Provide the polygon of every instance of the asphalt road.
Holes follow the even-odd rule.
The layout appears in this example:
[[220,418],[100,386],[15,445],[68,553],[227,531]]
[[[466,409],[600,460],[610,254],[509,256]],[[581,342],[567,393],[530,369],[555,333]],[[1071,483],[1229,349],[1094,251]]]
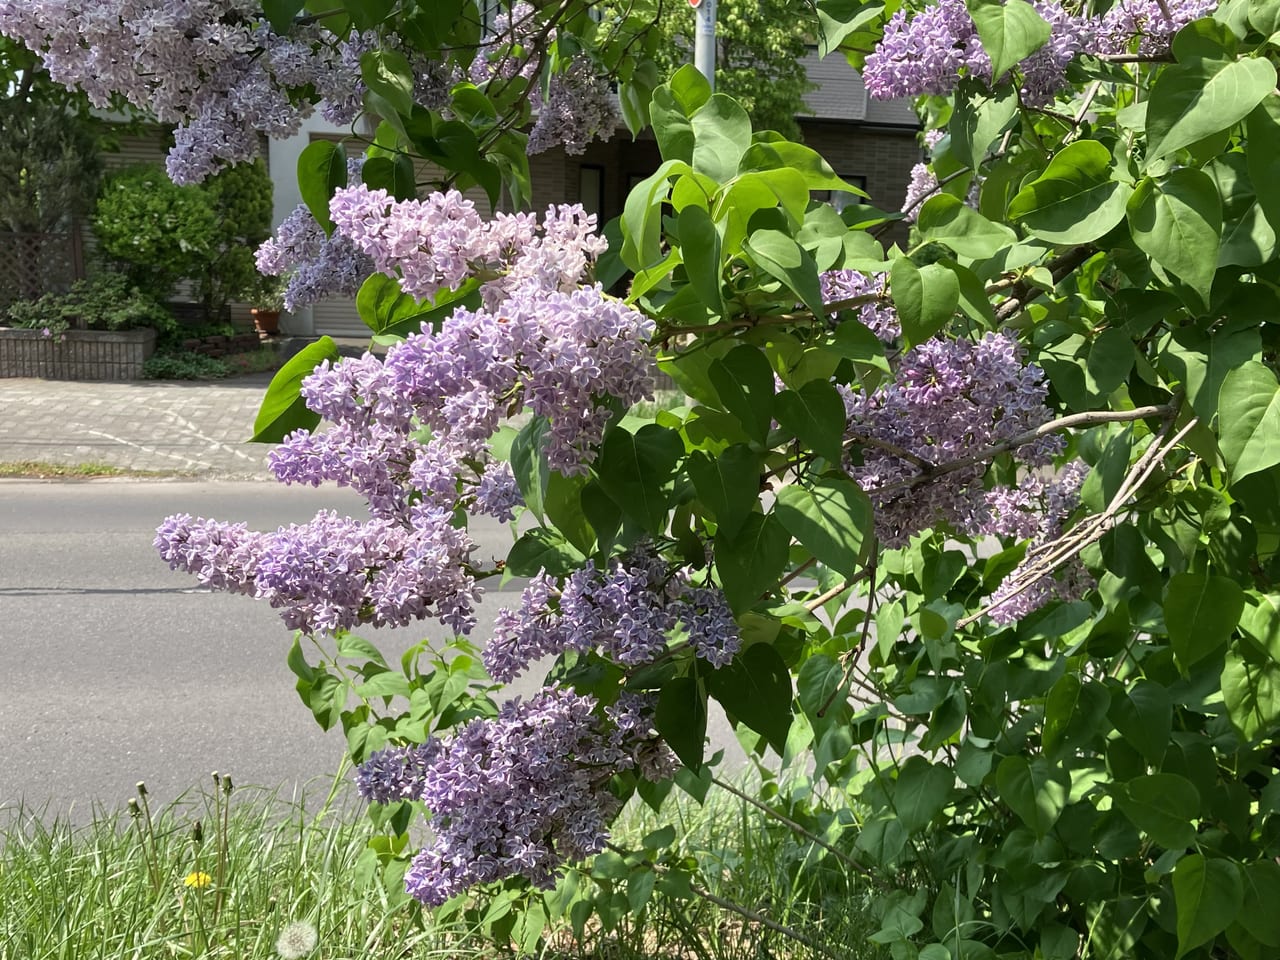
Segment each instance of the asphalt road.
[[[134,783],[144,779],[157,802],[172,799],[221,770],[237,781],[322,797],[339,765],[344,748],[340,733],[323,733],[298,698],[285,659],[292,636],[269,606],[249,598],[204,592],[190,576],[169,570],[151,547],[155,527],[167,515],[180,512],[246,522],[258,530],[306,520],[325,507],[362,516],[362,502],[349,491],[234,482],[131,482],[47,483],[0,481],[0,811],[36,806],[83,821],[95,805],[115,808],[134,795]],[[392,655],[425,637],[444,638],[444,628],[428,622],[402,631],[363,632]],[[497,609],[518,602],[519,583],[501,589],[491,584],[474,637],[482,639]],[[512,540],[507,528],[491,523],[472,527],[483,556],[504,556]],[[713,739],[722,746],[733,741],[721,717],[713,725]],[[537,677],[511,690],[528,694]]]

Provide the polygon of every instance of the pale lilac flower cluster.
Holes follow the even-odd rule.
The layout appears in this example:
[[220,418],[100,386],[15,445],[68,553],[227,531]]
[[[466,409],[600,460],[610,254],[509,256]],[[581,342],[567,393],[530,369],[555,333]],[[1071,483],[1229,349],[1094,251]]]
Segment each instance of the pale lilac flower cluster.
[[[876,530],[883,544],[901,546],[912,534],[942,522],[961,532],[977,535],[990,528],[992,509],[982,485],[985,463],[947,473],[934,480],[910,485],[935,466],[958,460],[1036,428],[1050,419],[1043,370],[1023,362],[1023,352],[1012,335],[989,333],[980,341],[935,339],[915,347],[904,356],[893,380],[864,395],[845,391],[848,440],[861,445],[861,464],[848,463],[847,470],[871,496],[876,509]],[[1026,467],[1045,466],[1061,446],[1057,437],[1043,437],[1018,447],[1015,454]]]
[[669,573],[661,559],[640,555],[602,572],[592,561],[570,575],[560,587],[545,572],[535,576],[523,592],[519,609],[499,611],[492,639],[482,655],[488,673],[497,680],[509,683],[538,659],[567,652],[603,654],[615,663],[631,666],[652,662],[668,650],[670,637],[682,626],[695,655],[717,668],[729,662],[741,647],[738,629],[721,591],[713,587],[695,587],[684,572]]
[[433,194],[422,200],[396,201],[384,189],[372,190],[362,184],[336,190],[329,207],[337,230],[373,261],[376,270],[399,278],[403,292],[420,299],[433,298],[441,289],[456,289],[471,275],[485,278],[483,293],[491,306],[533,279],[542,289],[568,291],[584,280],[596,258],[607,249],[607,242],[595,232],[595,217],[576,205],[549,206],[540,227],[533,215],[498,213],[491,221],[482,220],[473,203],[455,190]]
[[474,607],[480,593],[466,567],[474,545],[465,531],[453,526],[451,510],[416,506],[409,525],[378,519],[362,522],[323,510],[313,520],[267,533],[249,532],[243,524],[229,524],[182,515],[169,517],[157,531],[155,545],[170,567],[192,573],[206,586],[266,599],[291,629],[329,633],[363,624],[399,626],[432,616],[459,633],[468,631],[475,622]]
[[[495,80],[506,82],[518,75],[527,81],[532,81],[538,66],[532,47],[540,39],[536,9],[524,0],[518,0],[509,10],[500,12],[495,16],[485,43],[481,45],[470,69],[470,78],[477,86]],[[540,41],[544,47],[555,41],[556,33],[553,27]]]
[[273,236],[264,242],[256,252],[257,270],[264,275],[289,277],[283,298],[285,308],[290,311],[334,297],[355,297],[363,283],[374,271],[373,262],[346,237],[336,231],[328,237],[305,204],[300,204],[280,225]]
[[259,136],[282,137],[295,134],[310,105],[291,102],[288,90],[322,82],[334,59],[328,45],[281,38],[262,22],[260,5],[243,0],[0,0],[0,33],[16,39],[40,55],[52,78],[61,83],[82,89],[97,108],[108,108],[117,94],[162,122],[178,124],[168,163],[170,177],[179,184],[201,181],[222,163],[242,161],[257,156]]
[[1208,15],[1217,7],[1217,0],[1124,0],[1119,0],[1100,19],[1096,36],[1096,52],[1103,54],[1135,53],[1144,56],[1158,55],[1168,50],[1176,33],[1183,27],[1195,20]]
[[345,39],[337,43],[328,70],[321,72],[317,80],[317,90],[323,98],[321,113],[328,122],[344,126],[355,120],[363,110],[363,99],[367,89],[361,70],[361,59],[367,53],[380,49],[402,53],[408,59],[414,80],[413,95],[414,103],[433,110],[443,109],[449,104],[452,87],[463,78],[461,72],[456,66],[425,57],[411,48],[395,35],[384,37],[373,31],[353,31]]
[[613,134],[620,121],[607,79],[598,75],[591,60],[582,54],[573,58],[567,67],[549,77],[547,98],[543,100],[540,94],[534,98],[535,122],[528,139],[527,154],[534,155],[555,147],[562,147],[568,155],[581,155],[593,139],[607,141]]
[[545,452],[550,467],[568,475],[584,473],[610,417],[602,397],[616,397],[625,407],[652,395],[653,377],[649,340],[654,322],[595,286],[578,288],[569,293],[545,290],[526,282],[496,308],[458,309],[438,332],[413,335],[387,352],[385,370],[393,397],[411,406],[417,419],[439,436],[472,443],[492,436],[503,413],[526,406],[551,423]]
[[[1080,53],[1113,54],[1129,52],[1136,45],[1137,54],[1154,55],[1166,51],[1179,28],[1213,11],[1217,0],[1121,0],[1100,18],[1069,13],[1057,0],[1035,0],[1032,7],[1051,26],[1050,40],[1017,65],[1022,77],[1020,94],[1024,103],[1035,107],[1049,103],[1066,84],[1067,65]],[[992,84],[991,66],[963,0],[938,0],[912,15],[903,7],[888,21],[881,41],[867,60],[864,74],[868,93],[878,99],[951,93],[965,75]]]
[[[863,295],[885,293],[885,278],[883,274],[868,276],[856,270],[842,269],[826,271],[820,276],[821,290],[823,302],[828,305]],[[901,335],[901,325],[895,309],[890,301],[878,301],[865,304],[857,308],[858,320],[881,340],[887,343],[895,342]]]
[[405,877],[406,892],[427,905],[439,905],[471,886],[519,876],[542,888],[550,887],[561,864],[600,852],[608,838],[608,823],[621,805],[608,786],[613,774],[638,767],[636,756],[662,750],[652,732],[633,720],[628,728],[606,722],[596,711],[596,700],[569,692],[545,690],[527,702],[513,701],[504,705],[496,718],[474,720],[447,740],[383,751],[370,757],[356,775],[361,794],[376,803],[410,799],[424,803],[435,840],[416,856]]
[[1032,540],[1025,558],[991,595],[989,614],[994,623],[1005,624],[1017,622],[1050,601],[1078,599],[1095,583],[1078,556],[1073,557],[1055,571],[1042,574],[1021,590],[1016,590],[1031,574],[1029,569],[1042,558],[1049,547],[1062,535],[1066,520],[1079,504],[1079,493],[1089,467],[1077,459],[1062,469],[1054,479],[1046,481],[1034,474],[1025,478],[1019,489],[1021,521],[1011,535]]

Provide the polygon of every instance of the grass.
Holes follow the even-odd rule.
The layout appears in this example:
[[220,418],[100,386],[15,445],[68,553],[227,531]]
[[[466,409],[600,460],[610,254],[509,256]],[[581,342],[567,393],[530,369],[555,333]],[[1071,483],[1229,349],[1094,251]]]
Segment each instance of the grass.
[[[277,957],[276,943],[287,924],[298,921],[317,930],[318,946],[308,957],[342,960],[449,957],[482,960],[513,955],[510,946],[486,940],[459,915],[437,922],[375,880],[359,880],[369,823],[357,812],[331,810],[312,817],[300,803],[263,790],[215,790],[189,795],[155,812],[138,807],[136,816],[100,811],[81,828],[31,811],[0,811],[0,958],[6,960],[142,960],[153,957],[258,960]],[[663,808],[663,821],[676,825],[676,847],[697,872],[705,891],[832,947],[831,952],[807,948],[761,924],[702,900],[653,900],[640,919],[626,915],[607,934],[593,918],[579,940],[564,923],[548,932],[541,950],[547,960],[809,960],[832,955],[858,960],[874,956],[861,946],[871,931],[859,882],[814,855],[813,847],[728,795],[699,806],[674,794]],[[635,847],[660,822],[647,809],[629,806],[618,822],[613,838],[620,847]],[[596,885],[585,868],[568,879],[607,898],[624,895]]]
[[0,478],[37,479],[87,479],[124,477],[133,478],[161,478],[178,477],[188,475],[178,471],[156,471],[125,468],[99,462],[60,464],[43,461],[0,461]]

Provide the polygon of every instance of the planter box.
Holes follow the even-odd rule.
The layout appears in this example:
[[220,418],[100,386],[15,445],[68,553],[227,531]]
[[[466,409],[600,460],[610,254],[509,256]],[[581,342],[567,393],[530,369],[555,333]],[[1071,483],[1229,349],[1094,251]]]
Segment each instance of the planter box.
[[143,362],[154,352],[156,333],[153,329],[119,331],[68,330],[63,341],[58,336],[46,337],[37,329],[0,329],[0,378],[25,377],[58,380],[96,380],[119,381],[141,379]]

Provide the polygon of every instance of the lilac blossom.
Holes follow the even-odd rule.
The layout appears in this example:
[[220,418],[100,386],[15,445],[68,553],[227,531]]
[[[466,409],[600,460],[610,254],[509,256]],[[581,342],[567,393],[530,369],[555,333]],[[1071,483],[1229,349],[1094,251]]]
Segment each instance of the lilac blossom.
[[332,68],[333,56],[317,27],[301,42],[278,35],[262,22],[260,7],[249,0],[184,0],[178,3],[155,0],[0,0],[0,33],[15,38],[39,55],[53,80],[83,90],[96,107],[108,109],[117,94],[162,122],[178,125],[168,163],[170,177],[179,184],[200,181],[222,164],[256,157],[259,136],[282,137],[294,134],[311,106],[291,99],[289,91],[320,80]]
[[519,608],[499,611],[492,640],[483,653],[486,670],[497,680],[508,683],[540,658],[572,651],[583,655],[592,651],[629,667],[654,661],[667,651],[678,629],[683,628],[694,654],[717,668],[729,662],[740,648],[739,631],[720,589],[694,586],[684,571],[669,574],[661,560],[643,553],[602,571],[590,561],[559,585],[544,573],[534,577],[522,595]]
[[[1017,589],[1026,578],[1028,569],[1039,561],[1047,549],[1062,535],[1066,521],[1079,504],[1080,490],[1089,468],[1077,459],[1065,467],[1050,481],[1031,474],[1018,488],[1027,504],[1028,517],[1038,513],[1038,522],[1029,534],[1031,542],[1027,555],[991,595],[988,612],[993,622],[1003,625],[1016,622],[1052,600],[1075,600],[1095,585],[1078,556],[1072,557],[1054,571],[1042,574],[1021,590]],[[1023,539],[1025,527],[1013,532]]]
[[544,101],[539,93],[534,102],[535,122],[528,139],[527,154],[534,155],[555,147],[561,147],[568,155],[581,155],[593,139],[608,140],[618,126],[620,118],[614,105],[614,96],[606,78],[598,75],[591,60],[582,54],[574,57],[562,72],[553,73],[548,80],[548,95]]
[[334,297],[354,297],[367,277],[374,272],[373,262],[357,249],[349,239],[336,232],[327,236],[305,204],[300,204],[278,227],[275,234],[257,249],[256,258],[258,272],[271,276],[288,276],[288,282],[284,294],[284,307],[290,311]]
[[430,195],[426,199],[401,201],[361,184],[336,190],[329,207],[337,230],[372,261],[375,270],[398,277],[402,291],[418,299],[431,298],[443,289],[456,289],[469,277],[478,276],[485,281],[481,291],[490,307],[533,280],[543,289],[570,291],[587,276],[596,258],[607,249],[607,242],[595,232],[595,216],[586,213],[580,205],[549,206],[540,226],[531,215],[498,213],[493,220],[483,221],[473,203],[454,190]]
[[1180,29],[1195,20],[1208,15],[1217,7],[1217,0],[1150,0],[1119,0],[1100,19],[1096,33],[1095,52],[1102,54],[1121,54],[1134,52],[1142,56],[1155,56],[1169,51],[1174,36]]
[[[870,294],[885,295],[885,274],[869,276],[853,269],[828,270],[820,276],[823,303],[827,305]],[[896,310],[890,302],[875,301],[856,308],[859,321],[884,342],[893,342],[901,336],[901,327]]]
[[496,718],[474,720],[447,740],[430,740],[423,747],[395,748],[372,755],[356,774],[361,795],[378,803],[410,798],[424,803],[434,838],[432,844],[418,853],[404,878],[408,893],[427,905],[438,905],[471,886],[519,875],[540,888],[550,887],[561,864],[600,852],[608,837],[607,825],[621,805],[608,786],[613,774],[638,767],[642,756],[654,768],[653,756],[663,756],[661,745],[636,712],[644,707],[635,703],[612,713],[621,723],[600,717],[594,698],[547,689],[526,702],[515,700],[504,705]]
[[168,518],[158,530],[155,545],[170,567],[194,574],[201,584],[267,600],[291,629],[329,633],[363,624],[398,627],[431,616],[460,633],[474,626],[474,606],[480,595],[466,565],[475,546],[465,531],[453,526],[451,511],[416,506],[409,526],[379,519],[362,522],[323,510],[313,520],[267,533],[248,532],[244,524],[228,524],[181,515]]
[[[923,464],[937,465],[960,459],[1037,427],[1050,420],[1043,370],[1023,362],[1023,352],[1014,338],[1006,334],[989,333],[980,341],[932,339],[905,354],[894,379],[868,394],[845,393],[848,440],[861,445],[861,464],[848,463],[847,470],[871,496],[876,509],[876,532],[887,546],[901,546],[914,533],[942,522],[959,531],[978,536],[991,521],[992,511],[981,482],[986,464],[949,472],[936,480],[917,483]],[[1044,437],[1016,448],[1020,460],[1029,467],[1046,465],[1060,446],[1058,438]]]

